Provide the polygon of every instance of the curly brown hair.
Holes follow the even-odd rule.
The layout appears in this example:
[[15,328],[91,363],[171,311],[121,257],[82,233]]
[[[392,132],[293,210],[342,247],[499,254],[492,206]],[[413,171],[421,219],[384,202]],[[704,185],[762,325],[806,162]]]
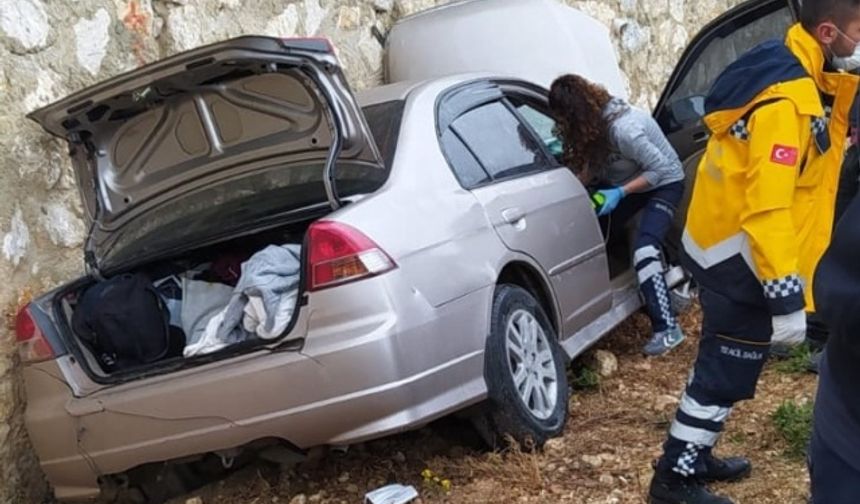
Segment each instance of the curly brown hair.
[[597,171],[604,166],[611,150],[610,140],[608,136],[609,128],[612,118],[604,117],[604,110],[612,97],[606,89],[577,75],[568,74],[557,78],[551,86],[549,97],[550,110],[556,122],[555,133],[561,140],[563,147],[562,160],[582,181],[588,181],[597,175]]

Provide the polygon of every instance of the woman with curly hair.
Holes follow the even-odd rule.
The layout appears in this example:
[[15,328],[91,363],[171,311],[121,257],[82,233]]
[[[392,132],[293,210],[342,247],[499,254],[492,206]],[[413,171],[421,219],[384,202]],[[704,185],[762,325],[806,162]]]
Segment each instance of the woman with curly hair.
[[665,270],[661,252],[663,243],[683,194],[684,173],[679,157],[650,114],[610,95],[603,87],[576,75],[564,75],[551,85],[549,104],[556,123],[556,134],[561,140],[563,161],[587,187],[597,188],[605,201],[599,210],[600,217],[612,214],[612,223],[622,225],[641,211],[642,216],[634,244],[634,262],[641,290],[652,325],[653,335],[643,351],[652,356],[664,354],[681,343],[685,337],[677,322],[664,277]]

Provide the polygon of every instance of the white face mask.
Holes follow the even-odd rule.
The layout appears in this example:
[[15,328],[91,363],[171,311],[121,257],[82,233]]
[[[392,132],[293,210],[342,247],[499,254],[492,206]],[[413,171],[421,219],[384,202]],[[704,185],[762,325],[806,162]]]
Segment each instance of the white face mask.
[[841,57],[834,55],[831,62],[835,68],[847,71],[852,71],[860,68],[860,44],[852,38],[837,28],[837,32],[848,40],[855,44],[854,52],[851,56]]
[[853,71],[860,68],[860,46],[857,46],[851,56],[843,57],[833,57],[832,63],[835,68],[847,71]]

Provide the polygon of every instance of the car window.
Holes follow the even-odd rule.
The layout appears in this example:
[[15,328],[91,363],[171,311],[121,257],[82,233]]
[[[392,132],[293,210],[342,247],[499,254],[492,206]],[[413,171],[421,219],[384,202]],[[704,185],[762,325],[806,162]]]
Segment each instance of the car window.
[[390,169],[395,153],[399,136],[399,132],[405,104],[402,99],[367,106],[362,109],[366,120],[385,164],[386,168]]
[[[793,22],[792,14],[787,4],[781,8],[775,3],[776,9],[769,13],[740,19],[715,35],[704,40],[704,46],[693,53],[691,64],[685,71],[683,78],[666,101],[668,112],[659,118],[664,130],[671,132],[681,128],[682,124],[697,120],[704,115],[704,100],[715,80],[724,69],[741,55],[762,42],[775,38],[782,39],[787,29]],[[752,19],[746,25],[741,24],[747,19]]]
[[456,176],[463,187],[468,188],[476,187],[489,181],[490,177],[462,140],[453,130],[449,128],[443,134],[440,139],[441,145]]
[[551,117],[528,104],[517,105],[517,110],[535,131],[538,135],[543,143],[554,156],[558,156],[562,153],[561,142],[555,133],[555,122]]
[[456,119],[451,127],[464,142],[490,176],[494,179],[505,178],[544,169],[547,165],[543,152],[530,130],[522,123],[503,102],[493,102],[470,111]]

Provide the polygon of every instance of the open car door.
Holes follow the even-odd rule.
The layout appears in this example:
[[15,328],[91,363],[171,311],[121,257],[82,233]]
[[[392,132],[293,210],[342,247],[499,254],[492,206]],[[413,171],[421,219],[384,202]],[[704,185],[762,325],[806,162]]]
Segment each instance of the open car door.
[[750,0],[729,11],[710,23],[695,36],[680,59],[654,111],[655,117],[681,158],[687,176],[685,195],[676,217],[675,225],[669,237],[669,242],[673,248],[679,245],[698,164],[703,154],[709,135],[703,121],[705,97],[716,79],[725,68],[748,50],[769,39],[784,39],[787,30],[797,19],[799,11],[799,0]]

